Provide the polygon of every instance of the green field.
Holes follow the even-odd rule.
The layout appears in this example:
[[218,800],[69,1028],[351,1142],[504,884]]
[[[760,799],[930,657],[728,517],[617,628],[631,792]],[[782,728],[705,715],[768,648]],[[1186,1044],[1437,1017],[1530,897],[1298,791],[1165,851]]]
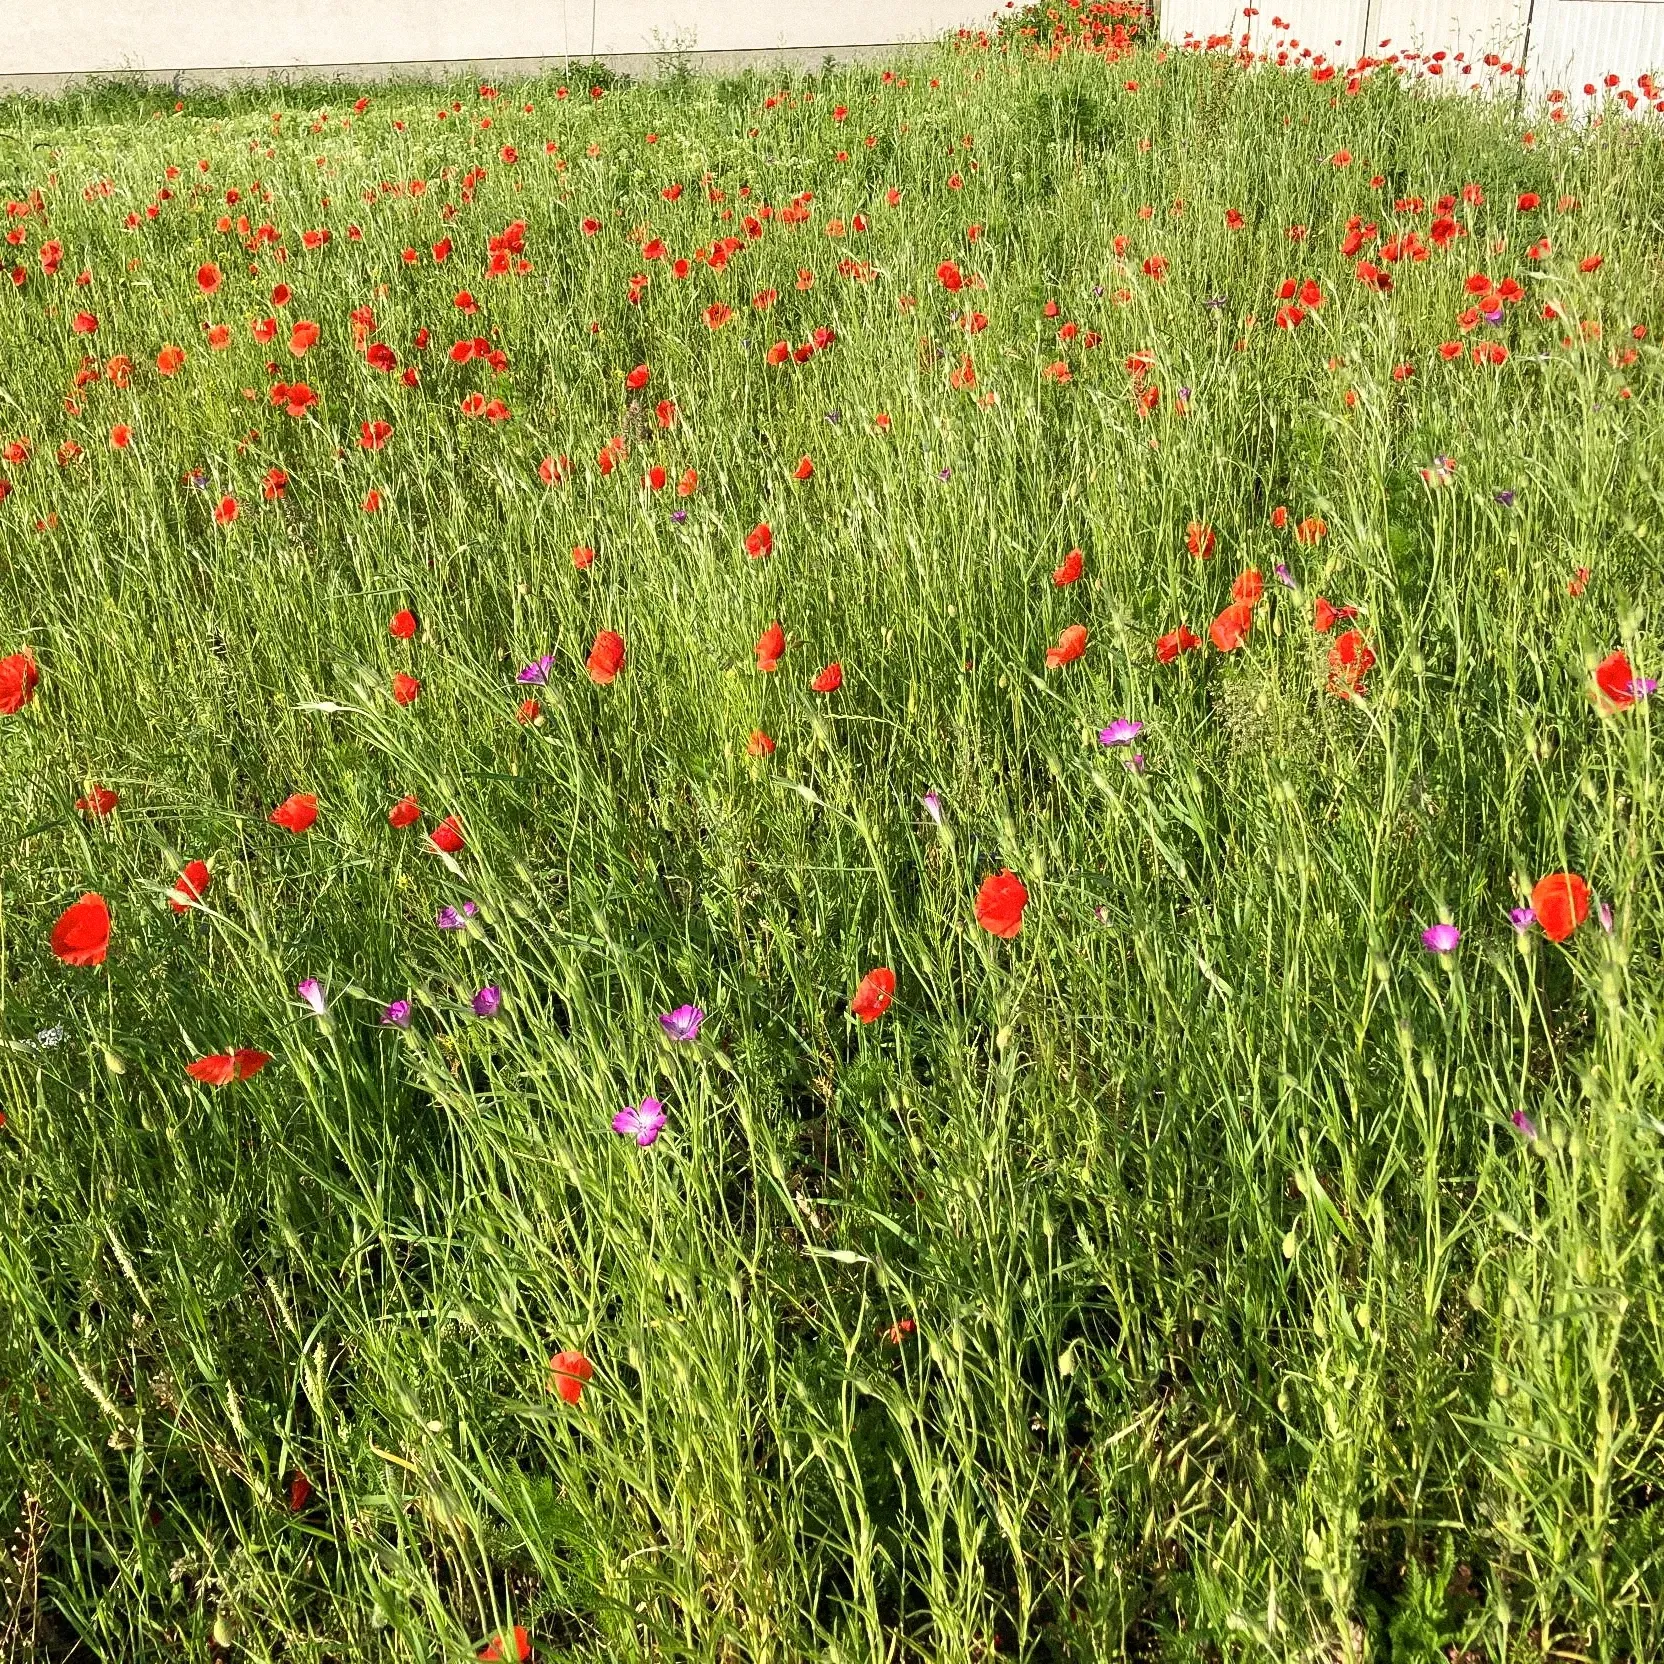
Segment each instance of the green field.
[[185,99],[126,87],[0,113],[0,1065],[0,1659],[84,1660],[642,1660],[1636,1661],[1664,1652],[1664,1022],[1655,701],[1664,571],[1664,149],[1656,115],[1427,94],[1386,70],[1338,80],[1153,49],[1040,55],[1021,34],[819,75],[440,88],[264,89]]

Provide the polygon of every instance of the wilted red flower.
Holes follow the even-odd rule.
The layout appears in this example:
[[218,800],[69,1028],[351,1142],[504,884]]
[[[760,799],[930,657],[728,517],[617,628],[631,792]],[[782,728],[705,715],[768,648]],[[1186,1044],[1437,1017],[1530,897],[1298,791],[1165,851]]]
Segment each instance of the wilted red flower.
[[1327,690],[1339,698],[1347,699],[1366,692],[1362,679],[1376,661],[1376,656],[1357,630],[1348,630],[1337,639],[1328,656],[1329,677]]
[[111,918],[108,906],[101,894],[89,892],[70,905],[57,920],[51,935],[51,950],[60,961],[71,967],[89,968],[105,963],[110,938]]
[[892,1001],[896,985],[895,973],[887,967],[879,967],[868,972],[862,979],[851,1001],[850,1011],[864,1024],[871,1024],[888,1009]]
[[1183,625],[1157,639],[1156,654],[1159,664],[1169,664],[1183,653],[1200,649],[1202,641]]
[[288,1503],[291,1513],[299,1513],[305,1508],[313,1492],[313,1486],[305,1474],[297,1470],[291,1477],[288,1489]]
[[317,820],[318,806],[316,797],[312,794],[294,793],[287,798],[267,817],[271,823],[293,834],[305,833]]
[[608,685],[615,679],[625,661],[625,644],[622,636],[612,631],[603,629],[597,632],[585,665],[590,679],[598,685]]
[[1000,939],[1014,939],[1020,931],[1023,913],[1029,895],[1021,879],[1008,868],[985,877],[979,889],[975,904],[975,915],[980,926]]
[[593,1377],[593,1365],[582,1352],[564,1350],[551,1357],[549,1365],[551,1391],[555,1391],[563,1401],[570,1405],[578,1405],[586,1385]]

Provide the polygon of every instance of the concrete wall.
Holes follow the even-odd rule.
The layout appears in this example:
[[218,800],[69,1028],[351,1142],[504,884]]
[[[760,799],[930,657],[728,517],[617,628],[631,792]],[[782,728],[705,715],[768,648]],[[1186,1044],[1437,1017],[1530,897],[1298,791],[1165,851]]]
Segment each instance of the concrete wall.
[[927,40],[955,27],[987,22],[995,0],[726,0],[0,0],[0,85],[49,90],[48,83],[92,72],[131,70],[163,75],[185,70],[188,80],[216,73],[305,68],[372,72],[378,65],[543,63],[571,58],[627,58],[675,47],[708,54],[765,53],[813,59],[820,53]]

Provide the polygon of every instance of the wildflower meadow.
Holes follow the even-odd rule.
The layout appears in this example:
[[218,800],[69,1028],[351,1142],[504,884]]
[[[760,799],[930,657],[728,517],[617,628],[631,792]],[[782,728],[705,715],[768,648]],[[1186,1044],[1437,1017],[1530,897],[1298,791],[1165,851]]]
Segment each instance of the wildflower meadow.
[[903,1661],[1646,1661],[1664,1652],[1664,1013],[1654,680],[1661,672],[1664,148],[1649,84],[1537,101],[1502,74],[1453,97],[1412,56],[1351,66],[1159,47],[1130,7],[1009,21],[880,65],[625,84],[594,65],[520,85],[95,90],[0,111],[0,1657],[34,1659]]

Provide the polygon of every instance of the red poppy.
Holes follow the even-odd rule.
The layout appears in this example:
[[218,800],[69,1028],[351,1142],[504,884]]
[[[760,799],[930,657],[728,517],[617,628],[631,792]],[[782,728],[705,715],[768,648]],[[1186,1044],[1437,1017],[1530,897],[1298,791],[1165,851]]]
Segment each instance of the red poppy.
[[592,682],[604,686],[613,682],[625,662],[625,644],[622,636],[611,630],[598,630],[586,662],[586,668]]
[[937,276],[944,288],[951,292],[957,292],[963,287],[964,281],[963,274],[954,262],[944,261],[937,267]]
[[549,1365],[550,1385],[563,1401],[570,1405],[579,1404],[585,1385],[593,1378],[593,1365],[581,1352],[564,1350],[551,1357]]
[[109,945],[111,918],[108,906],[101,894],[89,892],[70,905],[58,919],[52,931],[51,948],[54,955],[66,965],[81,968],[94,967],[104,963]]
[[778,621],[773,621],[761,634],[754,646],[756,665],[759,672],[771,673],[777,669],[779,661],[784,652],[785,640],[783,629]]
[[365,358],[370,367],[384,373],[389,373],[397,367],[397,357],[394,351],[384,343],[374,342],[366,349]]
[[204,263],[198,267],[196,274],[196,282],[200,292],[206,295],[211,295],[219,289],[223,280],[220,268],[214,263]]
[[311,794],[296,793],[289,796],[268,816],[269,822],[293,834],[304,833],[316,822],[318,811],[317,798]]
[[758,559],[767,556],[772,552],[773,540],[771,529],[767,523],[760,523],[744,538],[745,550],[752,559]]
[[1010,940],[1016,937],[1021,929],[1023,911],[1028,901],[1028,893],[1020,878],[1007,868],[998,873],[988,875],[982,882],[975,902],[975,915],[980,926],[997,937]]
[[1538,922],[1550,940],[1560,944],[1588,917],[1590,907],[1589,889],[1584,878],[1574,873],[1560,872],[1546,875],[1533,887],[1530,900]]
[[1264,594],[1264,584],[1262,575],[1257,568],[1250,568],[1239,574],[1233,583],[1232,594],[1235,601],[1252,605],[1260,601]]
[[1227,653],[1236,650],[1246,638],[1251,629],[1253,621],[1253,608],[1251,604],[1235,601],[1217,616],[1210,627],[1210,637],[1218,650]]
[[746,755],[752,758],[762,758],[773,754],[776,749],[776,742],[763,730],[756,730],[749,736]]
[[626,387],[633,392],[646,387],[650,378],[650,368],[644,364],[635,367],[626,376]]
[[1190,553],[1197,558],[1206,559],[1211,557],[1215,549],[1216,539],[1213,529],[1204,523],[1193,521],[1186,526],[1186,546]]
[[698,478],[696,470],[690,467],[684,473],[678,482],[677,489],[678,495],[685,498],[693,495],[697,488]]
[[722,303],[714,303],[706,307],[702,315],[706,326],[713,330],[720,328],[734,316],[732,308]]
[[1055,587],[1063,587],[1073,584],[1081,577],[1083,569],[1083,555],[1079,547],[1070,550],[1059,567],[1055,569],[1052,575],[1052,581]]
[[799,481],[805,481],[811,478],[814,472],[814,466],[811,458],[806,455],[801,458],[794,471],[793,478]]
[[186,359],[185,350],[173,345],[167,345],[160,350],[156,359],[156,367],[163,376],[172,376],[182,367]]
[[410,640],[415,636],[417,629],[417,618],[410,609],[402,609],[391,617],[388,628],[390,635],[399,640]]
[[519,1664],[527,1664],[533,1654],[529,1633],[525,1627],[516,1625],[513,1629],[510,1640],[506,1641],[499,1633],[476,1655],[482,1664],[502,1664],[511,1658]]
[[643,477],[643,483],[646,488],[655,492],[662,490],[667,482],[667,474],[663,465],[652,465]]
[[541,717],[541,704],[536,698],[526,698],[518,707],[516,713],[516,720],[523,725],[528,725],[538,722]]
[[389,825],[397,829],[403,829],[413,824],[419,819],[421,811],[417,798],[413,795],[405,795],[390,810],[387,817]]
[[1632,707],[1636,701],[1634,690],[1635,675],[1627,657],[1621,650],[1613,652],[1595,670],[1596,702],[1614,711]]
[[128,425],[117,423],[110,428],[109,441],[112,448],[122,450],[129,448],[132,438],[132,430]]
[[896,985],[895,973],[885,966],[869,971],[862,979],[851,1002],[850,1011],[864,1024],[871,1024],[888,1009],[892,1001]]
[[1294,536],[1297,543],[1308,546],[1315,544],[1328,534],[1327,523],[1320,516],[1307,516],[1300,521],[1295,529]]
[[211,875],[206,863],[199,859],[193,859],[184,868],[168,896],[169,906],[175,913],[182,914],[188,911],[191,904],[203,900],[210,886]]
[[98,327],[98,320],[96,315],[83,311],[79,311],[74,316],[71,323],[72,330],[78,334],[89,335],[95,333]]
[[1169,664],[1183,653],[1200,649],[1202,641],[1183,625],[1159,638],[1156,644],[1156,654],[1159,664]]
[[313,1492],[313,1486],[305,1474],[297,1470],[291,1477],[288,1489],[288,1505],[292,1513],[299,1513],[304,1509]]
[[1328,656],[1329,677],[1327,690],[1339,698],[1348,699],[1366,692],[1361,679],[1376,662],[1376,656],[1357,630],[1349,630],[1338,638]]
[[429,841],[434,849],[445,854],[455,855],[462,852],[466,846],[465,837],[459,822],[454,815],[448,815],[435,827],[429,837]]
[[372,451],[378,451],[383,448],[393,432],[393,426],[384,420],[379,419],[361,423],[360,434],[358,441],[360,448]]
[[668,429],[674,425],[677,414],[677,407],[673,401],[667,399],[659,401],[655,408],[655,417],[659,427]]
[[319,340],[320,330],[318,324],[310,320],[299,320],[292,327],[289,346],[291,354],[298,357],[303,355]]
[[810,684],[812,691],[823,694],[835,692],[841,687],[843,679],[842,665],[834,660],[819,671]]
[[18,712],[33,699],[39,680],[39,674],[31,651],[26,649],[0,660],[0,714],[10,715]]
[[1055,646],[1047,650],[1045,662],[1047,670],[1054,670],[1075,662],[1082,656],[1087,646],[1088,634],[1086,627],[1075,623],[1063,629]]
[[392,695],[396,703],[402,707],[413,704],[421,692],[421,682],[416,678],[403,672],[394,674],[391,687]]
[[222,1086],[247,1079],[260,1072],[270,1060],[270,1054],[250,1049],[240,1049],[228,1054],[215,1054],[198,1059],[186,1065],[186,1074],[205,1085]]
[[100,818],[108,815],[119,802],[119,794],[95,784],[89,788],[87,795],[76,800],[75,806],[78,811]]

